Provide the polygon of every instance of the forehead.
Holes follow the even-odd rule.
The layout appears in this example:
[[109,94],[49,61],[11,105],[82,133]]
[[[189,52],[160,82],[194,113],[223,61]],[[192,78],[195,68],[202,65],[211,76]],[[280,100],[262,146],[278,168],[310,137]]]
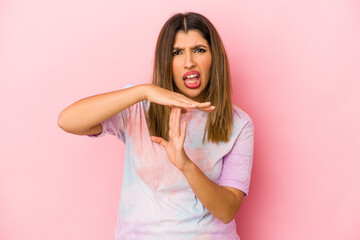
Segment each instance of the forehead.
[[207,46],[208,46],[207,40],[203,38],[203,37],[199,31],[197,30],[190,30],[186,33],[183,31],[178,31],[175,37],[174,46],[174,47],[178,47],[180,48],[189,46],[194,46],[200,44]]

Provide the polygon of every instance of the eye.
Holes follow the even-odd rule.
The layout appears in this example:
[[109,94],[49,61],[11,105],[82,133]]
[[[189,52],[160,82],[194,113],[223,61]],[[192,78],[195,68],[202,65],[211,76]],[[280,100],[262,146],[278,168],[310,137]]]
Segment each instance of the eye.
[[207,51],[204,49],[199,48],[195,50],[195,52],[199,52],[203,53]]
[[173,57],[174,56],[178,55],[182,52],[178,51],[174,51],[173,53]]

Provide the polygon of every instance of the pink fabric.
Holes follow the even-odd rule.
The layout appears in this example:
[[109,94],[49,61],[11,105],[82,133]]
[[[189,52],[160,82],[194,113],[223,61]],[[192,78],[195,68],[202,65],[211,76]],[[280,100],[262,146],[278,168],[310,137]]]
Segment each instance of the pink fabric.
[[[249,117],[249,121],[245,125],[238,137],[232,149],[228,154],[224,156],[223,163],[223,168],[221,176],[218,183],[220,185],[233,187],[243,191],[246,197],[248,194],[252,167],[253,157],[254,130],[254,127],[252,122]],[[236,111],[240,115],[244,115],[244,112],[240,112],[238,108]]]

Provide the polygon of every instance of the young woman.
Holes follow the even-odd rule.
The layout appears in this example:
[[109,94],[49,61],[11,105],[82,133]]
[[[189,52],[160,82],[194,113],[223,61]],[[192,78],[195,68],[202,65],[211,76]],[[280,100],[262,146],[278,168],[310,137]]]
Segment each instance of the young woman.
[[74,103],[62,111],[59,116],[58,125],[68,133],[98,137],[108,134],[114,135],[126,144],[125,162],[117,224],[115,234],[116,239],[172,239],[224,239],[229,240],[238,239],[234,218],[244,198],[248,193],[253,155],[254,128],[250,117],[243,111],[231,103],[231,87],[227,57],[219,35],[208,19],[197,13],[175,14],[166,22],[161,31],[157,42],[153,78],[153,83],[127,87],[123,89],[86,98]]

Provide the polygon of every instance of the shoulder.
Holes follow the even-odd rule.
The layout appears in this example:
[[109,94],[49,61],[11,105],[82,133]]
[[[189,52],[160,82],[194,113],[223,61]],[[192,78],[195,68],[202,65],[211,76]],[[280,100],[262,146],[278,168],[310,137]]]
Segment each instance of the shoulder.
[[246,125],[253,125],[253,122],[250,116],[244,110],[233,104],[233,119],[234,123],[240,123]]

